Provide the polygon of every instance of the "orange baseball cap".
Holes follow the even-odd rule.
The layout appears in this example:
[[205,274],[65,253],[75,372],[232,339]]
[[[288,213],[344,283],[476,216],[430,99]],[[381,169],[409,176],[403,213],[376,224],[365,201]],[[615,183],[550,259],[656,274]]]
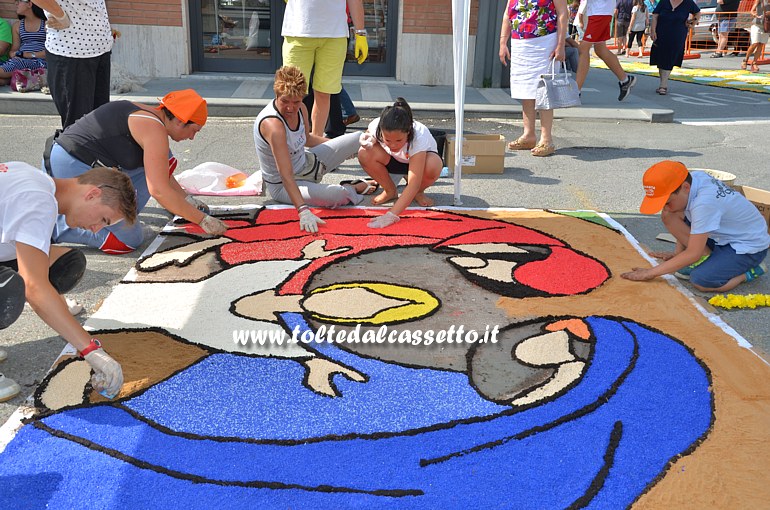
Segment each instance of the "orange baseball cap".
[[640,212],[644,214],[654,214],[660,212],[665,205],[670,195],[679,188],[686,179],[689,173],[685,165],[675,161],[666,160],[655,164],[646,171],[643,177],[643,186],[646,194],[640,207]]
[[183,90],[170,92],[160,100],[160,104],[157,109],[164,107],[170,111],[173,115],[184,123],[193,122],[201,126],[205,125],[207,118],[207,103],[197,92],[192,89],[187,89]]

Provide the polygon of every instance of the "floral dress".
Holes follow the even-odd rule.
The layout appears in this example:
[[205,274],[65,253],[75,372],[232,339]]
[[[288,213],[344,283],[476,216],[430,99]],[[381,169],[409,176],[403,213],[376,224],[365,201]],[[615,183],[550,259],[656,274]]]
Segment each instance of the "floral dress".
[[511,39],[529,39],[544,36],[557,32],[557,15],[555,6],[552,0],[511,0],[508,5],[509,18],[512,24]]

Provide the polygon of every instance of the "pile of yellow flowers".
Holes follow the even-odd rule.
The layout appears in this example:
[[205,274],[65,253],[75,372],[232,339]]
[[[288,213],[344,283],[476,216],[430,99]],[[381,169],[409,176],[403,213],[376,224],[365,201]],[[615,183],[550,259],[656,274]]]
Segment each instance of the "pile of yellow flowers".
[[711,298],[708,302],[712,305],[727,309],[738,308],[749,308],[753,309],[759,306],[770,306],[770,294],[754,294],[742,295],[728,294],[725,296],[720,294]]

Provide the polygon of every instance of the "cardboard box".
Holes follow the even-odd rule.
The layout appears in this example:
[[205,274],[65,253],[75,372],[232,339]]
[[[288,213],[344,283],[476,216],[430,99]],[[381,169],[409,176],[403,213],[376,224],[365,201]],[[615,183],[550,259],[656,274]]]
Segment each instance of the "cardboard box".
[[768,224],[768,232],[770,232],[770,191],[763,190],[746,186],[734,186],[734,188],[742,194],[756,206]]
[[[502,174],[504,170],[505,140],[504,136],[499,134],[489,135],[482,135],[468,134],[463,136],[463,157],[462,170],[463,174]],[[455,149],[456,139],[455,135],[448,135],[446,139],[446,150],[445,161],[450,173],[454,173],[455,163]]]

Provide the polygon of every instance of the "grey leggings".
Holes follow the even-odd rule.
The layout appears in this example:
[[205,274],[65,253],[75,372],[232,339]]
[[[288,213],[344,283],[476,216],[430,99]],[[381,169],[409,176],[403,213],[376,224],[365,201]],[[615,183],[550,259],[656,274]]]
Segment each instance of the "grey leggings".
[[[306,150],[307,162],[305,168],[295,174],[296,184],[306,204],[312,206],[333,208],[350,203],[355,205],[363,201],[363,196],[356,193],[353,187],[320,183],[324,175],[335,170],[346,160],[356,156],[359,146],[359,132],[354,132],[330,140],[324,143]],[[282,183],[275,184],[265,183],[268,195],[278,202],[292,204],[288,193]],[[320,163],[314,171],[313,164],[316,159]]]

